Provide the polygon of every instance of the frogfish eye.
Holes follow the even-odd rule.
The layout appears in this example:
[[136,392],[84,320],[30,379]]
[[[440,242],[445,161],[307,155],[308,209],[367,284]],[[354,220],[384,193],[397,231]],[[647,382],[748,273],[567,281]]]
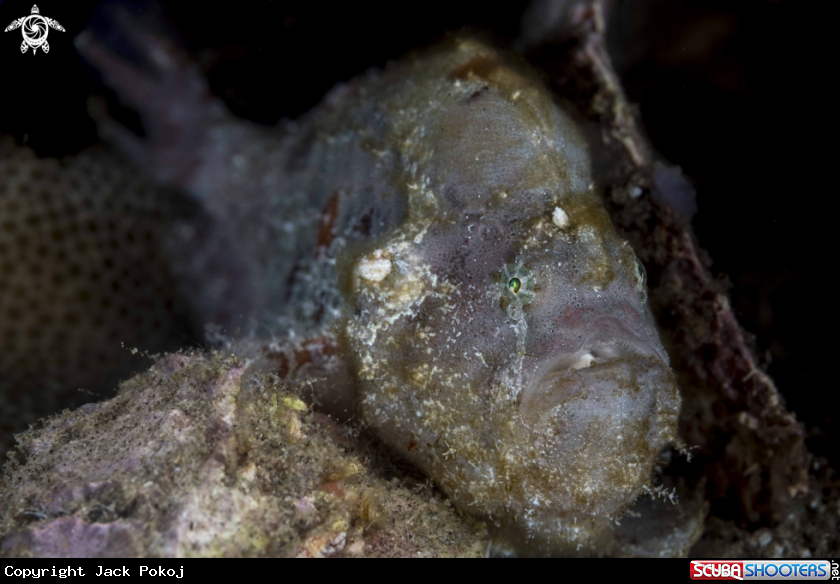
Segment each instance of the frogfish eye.
[[535,295],[535,288],[534,277],[531,272],[520,263],[518,262],[506,265],[502,271],[499,281],[502,297],[513,305],[524,306],[530,303],[533,299]]

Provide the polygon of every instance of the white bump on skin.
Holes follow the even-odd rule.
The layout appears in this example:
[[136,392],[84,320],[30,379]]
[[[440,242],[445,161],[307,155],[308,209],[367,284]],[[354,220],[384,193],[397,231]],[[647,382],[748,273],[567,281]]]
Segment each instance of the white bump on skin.
[[590,353],[586,353],[580,357],[580,358],[570,365],[569,370],[572,371],[587,368],[593,365],[596,361],[594,356]]
[[375,283],[382,281],[391,271],[392,265],[390,260],[381,256],[381,251],[376,251],[371,258],[370,256],[361,260],[356,270],[358,275],[366,280]]
[[552,216],[552,220],[554,224],[558,227],[562,229],[568,227],[570,223],[569,218],[567,214],[563,209],[559,207],[555,207]]

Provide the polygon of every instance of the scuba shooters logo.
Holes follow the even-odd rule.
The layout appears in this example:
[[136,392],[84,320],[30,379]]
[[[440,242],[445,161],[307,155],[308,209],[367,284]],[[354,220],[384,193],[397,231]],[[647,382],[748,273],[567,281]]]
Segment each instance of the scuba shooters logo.
[[692,580],[742,580],[744,572],[743,567],[743,562],[737,561],[695,561],[691,561],[691,571],[690,575]]
[[690,566],[690,579],[696,580],[840,580],[837,561],[818,560],[692,560]]

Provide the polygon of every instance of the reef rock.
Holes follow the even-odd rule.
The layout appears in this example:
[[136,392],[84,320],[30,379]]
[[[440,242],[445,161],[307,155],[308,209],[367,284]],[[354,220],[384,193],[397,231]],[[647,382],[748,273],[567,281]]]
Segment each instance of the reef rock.
[[9,556],[66,557],[211,556],[280,556],[321,557],[339,554],[357,556],[478,556],[486,550],[483,526],[458,517],[450,503],[414,479],[393,475],[390,481],[370,471],[370,464],[385,468],[389,464],[351,448],[357,436],[321,415],[312,413],[295,388],[279,382],[276,377],[248,373],[245,362],[232,358],[180,353],[159,359],[150,370],[122,384],[118,396],[46,419],[42,427],[19,435],[18,457],[8,461],[0,487],[5,496],[0,517],[0,555]]

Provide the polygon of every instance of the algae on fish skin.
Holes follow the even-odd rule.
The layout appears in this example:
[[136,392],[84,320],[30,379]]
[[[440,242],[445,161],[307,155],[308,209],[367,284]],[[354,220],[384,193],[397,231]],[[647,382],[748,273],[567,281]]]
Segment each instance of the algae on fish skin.
[[[371,165],[380,172],[391,163],[389,202],[402,199],[410,211],[398,225],[378,238],[375,249],[360,257],[338,321],[344,345],[340,352],[355,380],[361,417],[388,445],[428,475],[462,510],[486,519],[499,552],[523,555],[589,555],[609,553],[616,538],[612,522],[621,519],[651,483],[662,449],[677,443],[676,426],[680,397],[639,284],[637,261],[630,247],[616,233],[592,180],[589,151],[573,115],[558,105],[531,69],[515,56],[475,39],[458,36],[354,82],[357,89],[329,102],[332,132],[377,134],[376,150],[394,154]],[[553,217],[561,206],[567,218],[558,226]]]
[[[18,437],[17,457],[8,460],[0,486],[6,504],[0,515],[0,554],[7,556],[170,556],[409,556],[426,555],[479,556],[485,549],[482,526],[461,518],[450,505],[426,485],[410,477],[388,477],[375,473],[357,430],[338,425],[322,414],[312,413],[300,398],[300,388],[278,382],[274,376],[249,373],[244,361],[225,356],[178,353],[160,358],[151,369],[123,383],[115,398],[56,415]],[[376,468],[391,468],[377,453]]]
[[[699,244],[692,228],[671,204],[684,194],[656,176],[661,164],[646,136],[635,106],[628,100],[607,50],[606,4],[597,0],[576,0],[567,4],[565,14],[545,12],[554,3],[533,2],[525,18],[533,37],[522,39],[526,57],[547,72],[554,91],[573,101],[585,117],[598,127],[599,135],[592,135],[597,167],[603,169],[607,209],[620,233],[625,236],[647,268],[651,308],[678,376],[685,400],[680,419],[680,435],[691,448],[692,459],[664,470],[707,498],[711,508],[702,539],[689,551],[692,557],[833,557],[840,548],[840,531],[837,524],[840,496],[836,472],[823,460],[808,453],[805,425],[786,407],[783,395],[761,365],[720,281],[714,278],[709,257]],[[636,3],[630,2],[623,9],[633,11]],[[810,38],[814,31],[802,28]]]

